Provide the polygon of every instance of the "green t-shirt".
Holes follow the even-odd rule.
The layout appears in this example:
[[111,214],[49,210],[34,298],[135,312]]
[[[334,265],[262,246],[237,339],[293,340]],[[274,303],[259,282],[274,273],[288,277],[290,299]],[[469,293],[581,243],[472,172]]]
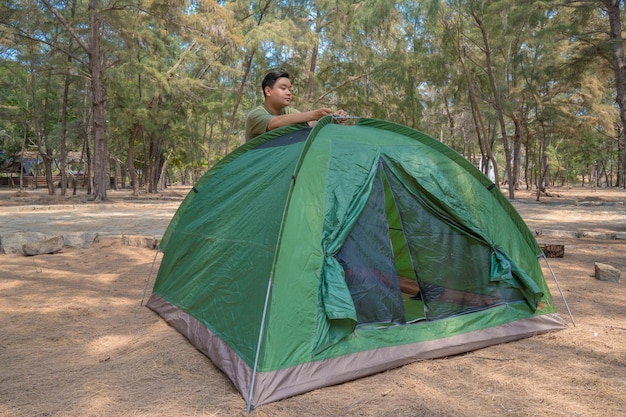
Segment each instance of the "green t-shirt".
[[[247,116],[245,128],[245,138],[246,142],[261,134],[266,133],[268,125],[271,119],[277,115],[269,112],[264,105],[259,105],[250,111]],[[299,113],[299,111],[294,108],[288,106],[281,110],[281,115]]]

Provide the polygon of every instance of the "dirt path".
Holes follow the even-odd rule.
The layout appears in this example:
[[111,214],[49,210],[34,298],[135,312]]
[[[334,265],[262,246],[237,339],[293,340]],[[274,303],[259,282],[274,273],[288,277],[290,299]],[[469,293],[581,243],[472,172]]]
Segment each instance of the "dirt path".
[[[116,239],[104,239],[89,249],[69,249],[55,255],[28,257],[12,254],[0,256],[0,416],[245,416],[245,403],[226,377],[180,335],[146,307],[140,306],[144,285],[156,256],[153,250],[124,246]],[[549,259],[577,324],[573,326],[546,264],[543,269],[561,314],[570,325],[569,329],[452,357],[416,363],[334,387],[329,387],[260,407],[250,416],[414,416],[622,416],[626,407],[626,299],[624,276],[626,272],[626,240],[552,238],[567,245],[565,259]],[[605,227],[615,217],[614,230],[624,219],[623,194],[596,195],[595,215],[599,226]],[[567,210],[577,211],[581,204],[555,202],[551,205],[549,225],[582,225],[562,213]],[[622,271],[622,284],[597,281],[592,277],[594,262],[609,263]],[[543,216],[527,221],[544,229]],[[533,206],[531,197],[518,205]],[[572,200],[571,195],[559,198]]]

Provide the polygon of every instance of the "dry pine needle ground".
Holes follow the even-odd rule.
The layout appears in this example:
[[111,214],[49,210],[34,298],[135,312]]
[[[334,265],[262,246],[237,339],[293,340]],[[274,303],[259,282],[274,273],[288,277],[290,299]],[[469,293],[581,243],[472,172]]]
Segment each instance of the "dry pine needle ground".
[[[116,241],[104,240],[89,249],[68,249],[59,254],[31,257],[0,254],[0,416],[244,416],[246,404],[226,377],[202,354],[140,302],[155,251],[122,246]],[[543,268],[562,317],[571,325],[568,329],[448,358],[420,362],[341,385],[329,387],[258,408],[250,416],[464,416],[621,416],[626,408],[626,285],[598,281],[593,278],[593,262],[607,262],[626,274],[626,242],[576,239],[566,242],[566,258],[550,260],[577,323],[574,328],[548,269]]]

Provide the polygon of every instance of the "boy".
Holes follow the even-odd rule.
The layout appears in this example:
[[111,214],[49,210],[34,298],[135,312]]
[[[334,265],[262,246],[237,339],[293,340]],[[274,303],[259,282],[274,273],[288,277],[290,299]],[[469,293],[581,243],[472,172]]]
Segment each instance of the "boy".
[[[263,104],[251,110],[247,117],[246,123],[245,134],[246,142],[257,136],[268,131],[287,125],[300,123],[312,126],[322,117],[333,114],[333,111],[329,108],[320,108],[306,112],[301,112],[290,106],[292,95],[291,91],[292,85],[287,72],[281,71],[272,71],[267,74],[262,82],[262,88],[265,99]],[[342,109],[335,114],[339,116],[345,116],[346,114]]]

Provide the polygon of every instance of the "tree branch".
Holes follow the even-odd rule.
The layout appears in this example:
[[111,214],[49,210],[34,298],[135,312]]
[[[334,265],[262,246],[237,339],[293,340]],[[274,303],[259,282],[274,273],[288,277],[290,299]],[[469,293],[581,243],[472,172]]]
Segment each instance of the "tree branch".
[[316,99],[313,103],[317,103],[321,101],[323,98],[336,91],[342,87],[355,81],[361,79],[370,75],[373,71],[357,76],[351,76],[349,77],[342,83],[329,90]]
[[40,0],[55,16],[62,25],[70,34],[77,42],[85,52],[89,55],[91,55],[91,52],[89,46],[78,34],[74,29],[67,21],[64,17],[56,8],[52,6],[48,0]]

